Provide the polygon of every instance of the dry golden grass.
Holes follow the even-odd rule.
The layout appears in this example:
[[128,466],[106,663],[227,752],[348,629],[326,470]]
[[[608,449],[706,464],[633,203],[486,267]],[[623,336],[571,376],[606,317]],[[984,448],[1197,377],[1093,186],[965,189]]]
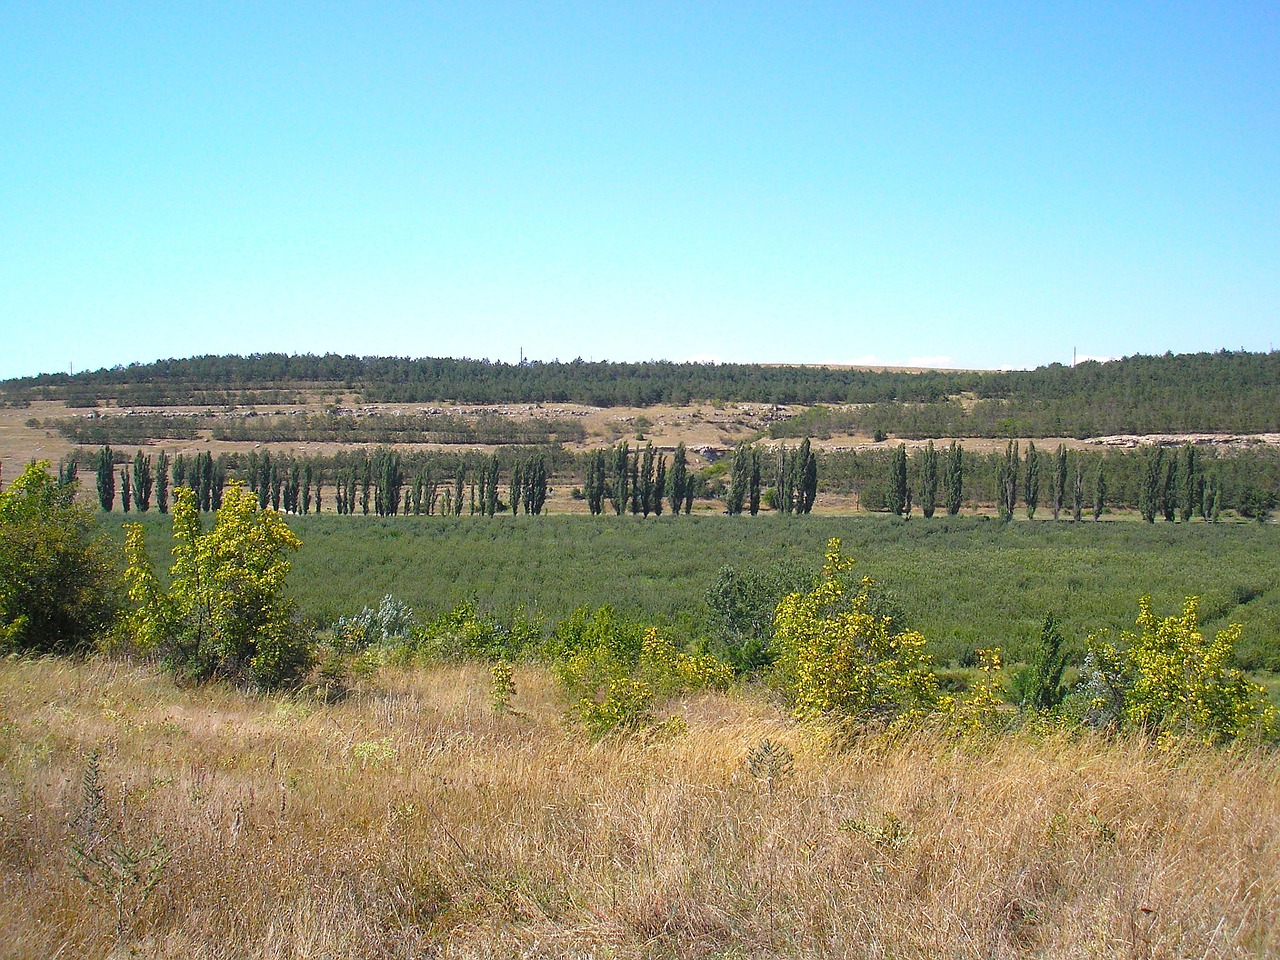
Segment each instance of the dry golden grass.
[[[1280,765],[1271,753],[1161,752],[1141,742],[1012,738],[962,745],[933,734],[831,750],[821,733],[792,725],[761,697],[707,695],[672,705],[688,721],[687,735],[590,744],[564,728],[550,679],[537,667],[516,671],[516,716],[492,714],[487,671],[478,666],[383,672],[338,704],[209,688],[181,691],[150,668],[108,661],[85,662],[0,661],[0,956],[9,957],[315,958],[484,957],[1250,957],[1280,954]],[[158,834],[173,854],[155,895],[144,903],[126,890],[123,943],[116,944],[114,908],[95,906],[69,866],[88,752],[97,748],[108,813],[137,847]],[[743,759],[766,736],[795,753],[795,772],[771,792],[751,777]]]

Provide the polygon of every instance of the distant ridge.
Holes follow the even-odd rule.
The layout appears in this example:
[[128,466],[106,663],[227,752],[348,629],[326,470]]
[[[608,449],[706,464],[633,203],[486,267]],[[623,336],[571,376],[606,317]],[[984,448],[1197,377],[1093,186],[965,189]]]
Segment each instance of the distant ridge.
[[698,400],[833,407],[796,426],[822,430],[822,416],[844,418],[862,428],[903,436],[1059,436],[1199,432],[1280,432],[1280,354],[1222,350],[1214,353],[1139,355],[1108,362],[1086,361],[1072,367],[1057,363],[1027,371],[908,370],[816,365],[583,361],[524,361],[517,364],[471,359],[265,354],[174,359],[74,374],[45,374],[0,382],[0,399],[11,406],[39,399],[56,399],[90,408],[108,401],[121,406],[287,402],[291,393],[321,390],[354,394],[366,403],[578,403],[601,407],[679,405]]

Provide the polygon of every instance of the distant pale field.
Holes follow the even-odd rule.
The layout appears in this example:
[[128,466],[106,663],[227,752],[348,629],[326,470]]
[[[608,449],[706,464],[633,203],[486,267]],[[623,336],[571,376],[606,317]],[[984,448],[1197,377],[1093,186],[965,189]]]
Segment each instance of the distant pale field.
[[[493,715],[488,670],[475,666],[382,670],[334,705],[307,695],[251,696],[218,686],[182,690],[146,665],[10,660],[0,662],[0,956],[17,960],[57,957],[255,958],[870,958],[984,960],[1107,958],[1246,958],[1280,954],[1280,760],[1275,753],[1156,748],[1142,741],[1053,736],[961,741],[925,731],[890,740],[871,735],[837,750],[822,728],[798,726],[757,693],[698,696],[664,705],[688,725],[683,735],[589,743],[565,725],[554,687],[542,668],[517,669],[514,714]],[[766,738],[791,750],[794,772],[771,784],[753,778],[745,757]]]

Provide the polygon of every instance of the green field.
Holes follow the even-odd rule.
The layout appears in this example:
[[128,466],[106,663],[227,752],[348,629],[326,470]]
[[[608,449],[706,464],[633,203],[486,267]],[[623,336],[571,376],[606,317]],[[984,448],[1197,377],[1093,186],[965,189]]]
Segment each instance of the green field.
[[[290,586],[304,614],[324,624],[393,593],[426,616],[471,598],[488,611],[507,616],[521,606],[552,621],[581,606],[612,605],[625,615],[671,626],[691,640],[709,629],[705,593],[724,564],[744,569],[794,558],[819,567],[827,538],[840,536],[859,573],[873,577],[898,597],[908,625],[923,631],[940,661],[959,660],[975,647],[998,645],[1017,660],[1049,611],[1056,614],[1077,650],[1091,631],[1132,627],[1139,596],[1150,594],[1159,614],[1177,613],[1185,596],[1199,595],[1206,630],[1239,621],[1246,629],[1237,653],[1246,668],[1280,670],[1280,529],[1270,524],[1014,523],[963,517],[902,521],[886,517],[687,517],[643,520],[627,517],[387,518],[322,516],[289,519],[305,545],[296,556]],[[148,541],[161,567],[168,544],[166,517],[147,516]],[[105,522],[118,532],[115,515]]]

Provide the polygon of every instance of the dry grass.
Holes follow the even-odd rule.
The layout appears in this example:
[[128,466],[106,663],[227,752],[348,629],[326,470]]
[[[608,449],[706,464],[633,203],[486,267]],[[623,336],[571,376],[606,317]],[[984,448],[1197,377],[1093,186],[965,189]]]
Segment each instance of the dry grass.
[[[676,739],[589,744],[565,730],[548,676],[537,668],[517,671],[516,715],[493,716],[483,667],[382,673],[340,704],[247,695],[219,687],[181,691],[148,668],[107,662],[0,662],[0,956],[89,958],[126,950],[139,957],[241,958],[493,957],[1237,957],[1280,953],[1280,765],[1271,753],[1160,752],[1143,743],[1009,738],[987,745],[958,744],[930,735],[833,751],[819,732],[793,726],[760,698],[709,695],[678,704],[690,731]],[[68,865],[88,752],[98,749],[109,815],[137,846],[158,834],[173,853],[156,894],[143,904],[126,891],[124,944],[116,945],[113,908],[95,906]],[[789,745],[796,772],[770,792],[749,776],[743,757],[763,737]]]

